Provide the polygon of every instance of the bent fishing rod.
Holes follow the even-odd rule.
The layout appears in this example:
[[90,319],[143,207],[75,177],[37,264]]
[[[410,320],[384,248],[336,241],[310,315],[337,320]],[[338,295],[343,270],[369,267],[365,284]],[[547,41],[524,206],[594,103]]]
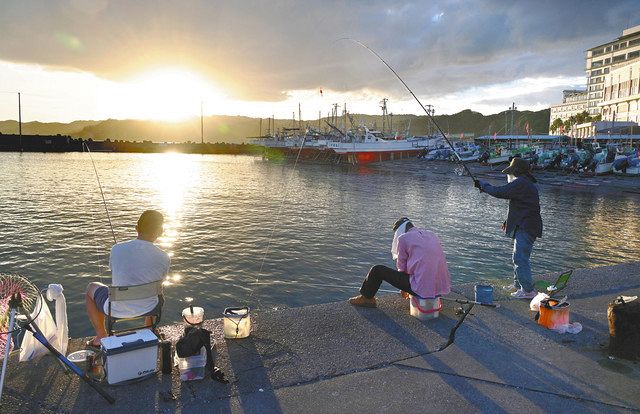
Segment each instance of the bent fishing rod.
[[364,43],[352,38],[342,38],[338,40],[350,40],[363,47],[374,55],[391,71],[410,93],[426,114],[431,122],[432,122],[450,147],[459,163],[460,163],[475,183],[476,179],[464,162],[462,162],[459,155],[456,151],[455,148],[446,136],[443,131],[436,122],[430,113],[424,106],[408,85],[406,83],[392,67],[376,52]]
[[103,190],[101,184],[98,172],[94,161],[91,155],[91,152],[88,145],[84,141],[82,145],[86,148],[93,166],[98,185],[99,185],[100,192],[107,217],[112,235],[115,243],[117,244],[117,241],[112,223]]

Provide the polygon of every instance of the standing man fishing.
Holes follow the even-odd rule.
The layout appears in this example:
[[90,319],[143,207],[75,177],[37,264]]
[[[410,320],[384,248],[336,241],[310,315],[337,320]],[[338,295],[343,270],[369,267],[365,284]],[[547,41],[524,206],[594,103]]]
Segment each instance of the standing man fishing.
[[536,180],[531,174],[529,162],[519,157],[515,157],[511,161],[510,165],[501,172],[507,174],[508,184],[501,186],[493,186],[486,182],[474,179],[475,187],[486,193],[495,197],[509,200],[509,206],[507,218],[502,227],[506,235],[514,240],[513,256],[512,257],[514,269],[514,284],[506,288],[514,291],[511,296],[518,299],[532,299],[535,295],[530,262],[530,257],[535,239],[542,236],[542,221],[540,213],[539,193],[535,184]]

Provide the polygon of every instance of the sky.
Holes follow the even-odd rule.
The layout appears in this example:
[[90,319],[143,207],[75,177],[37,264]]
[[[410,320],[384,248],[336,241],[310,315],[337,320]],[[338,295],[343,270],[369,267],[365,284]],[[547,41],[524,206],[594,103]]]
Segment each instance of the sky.
[[552,0],[511,1],[505,0],[361,1],[147,0],[3,0],[0,15],[0,120],[18,119],[18,91],[21,95],[22,121],[69,122],[74,120],[137,119],[181,120],[198,115],[242,115],[256,117],[298,118],[299,107],[303,119],[310,120],[327,115],[335,103],[353,113],[380,114],[380,100],[388,97],[388,111],[395,114],[423,114],[422,109],[391,71],[375,55],[357,43],[362,42],[382,57],[398,74],[424,105],[434,105],[436,115],[456,113],[467,108],[488,115],[506,110],[513,102],[519,110],[540,110],[562,101],[562,89],[585,89],[585,50],[620,37],[624,29],[640,24],[640,8],[637,1]]

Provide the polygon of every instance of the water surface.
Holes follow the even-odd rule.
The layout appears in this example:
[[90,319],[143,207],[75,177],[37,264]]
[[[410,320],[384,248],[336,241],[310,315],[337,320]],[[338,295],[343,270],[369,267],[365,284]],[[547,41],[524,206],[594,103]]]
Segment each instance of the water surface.
[[[410,160],[383,167],[348,167],[317,165],[279,165],[248,156],[229,156],[162,154],[92,154],[100,177],[118,242],[135,237],[134,223],[143,209],[160,209],[166,216],[165,234],[158,242],[172,257],[172,267],[167,283],[163,323],[179,321],[181,309],[190,303],[205,307],[206,317],[217,317],[225,307],[246,304],[256,309],[290,307],[341,300],[356,294],[356,288],[344,289],[339,286],[358,285],[371,265],[378,263],[393,265],[390,257],[391,223],[403,214],[412,218],[416,224],[436,231],[445,247],[454,283],[504,277],[506,282],[511,274],[511,241],[502,235],[499,227],[506,213],[507,203],[476,192],[468,178],[447,174],[425,173],[418,161]],[[0,272],[22,274],[41,287],[53,282],[64,285],[72,337],[92,334],[85,315],[83,291],[89,281],[109,283],[108,254],[113,240],[89,155],[80,153],[60,154],[26,154],[0,153]],[[572,192],[542,187],[541,197],[545,236],[536,242],[532,260],[535,274],[576,267],[587,267],[637,260],[640,229],[638,197]]]

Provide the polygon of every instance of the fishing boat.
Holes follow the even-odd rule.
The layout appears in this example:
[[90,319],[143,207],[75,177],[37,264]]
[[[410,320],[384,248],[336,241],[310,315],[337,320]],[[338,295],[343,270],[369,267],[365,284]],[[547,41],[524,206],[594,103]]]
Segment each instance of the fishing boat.
[[370,130],[364,126],[362,135],[347,134],[347,139],[339,141],[331,141],[327,143],[327,148],[335,153],[342,161],[352,164],[364,164],[415,157],[426,150],[436,148],[441,142],[441,138],[427,137],[398,137],[390,138],[386,137],[380,131]]

